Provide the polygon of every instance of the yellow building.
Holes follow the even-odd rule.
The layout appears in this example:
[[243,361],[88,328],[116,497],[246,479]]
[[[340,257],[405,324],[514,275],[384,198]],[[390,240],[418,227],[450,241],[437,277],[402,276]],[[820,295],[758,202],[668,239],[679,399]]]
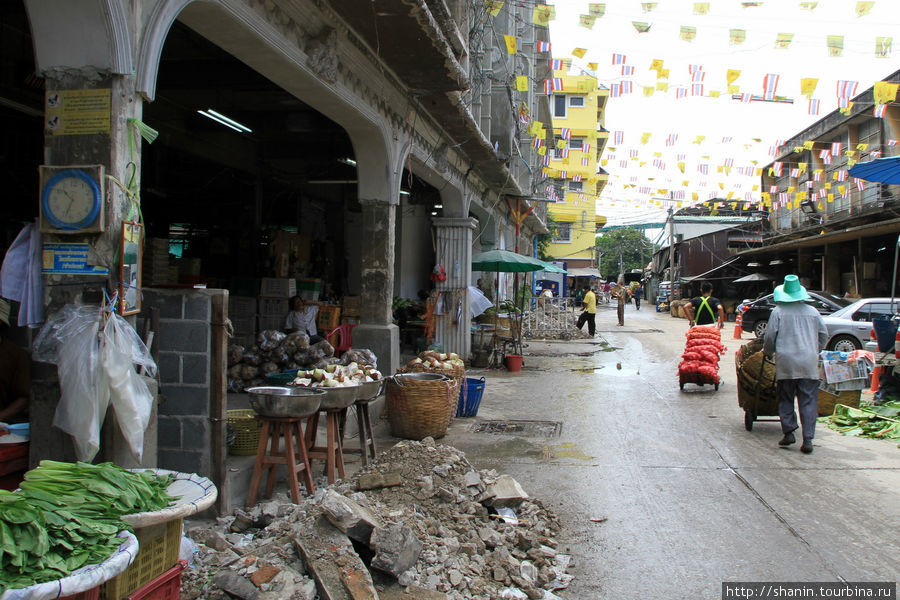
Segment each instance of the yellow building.
[[552,71],[556,86],[551,98],[553,125],[553,147],[547,149],[548,165],[544,167],[544,174],[554,180],[559,200],[549,206],[549,211],[558,226],[558,234],[548,251],[557,260],[567,261],[570,267],[596,267],[594,246],[597,232],[606,222],[606,218],[596,213],[596,201],[608,179],[608,174],[600,168],[600,157],[608,138],[608,132],[604,127],[604,111],[610,90],[598,84],[595,77],[582,74],[576,75],[567,73],[567,63],[562,63],[562,69]]

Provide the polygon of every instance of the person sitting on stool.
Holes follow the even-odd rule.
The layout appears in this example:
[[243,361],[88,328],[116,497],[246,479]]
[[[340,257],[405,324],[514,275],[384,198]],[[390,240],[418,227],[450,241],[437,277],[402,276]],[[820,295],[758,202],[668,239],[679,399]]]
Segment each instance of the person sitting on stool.
[[318,306],[314,304],[306,305],[301,296],[297,295],[290,299],[290,311],[286,318],[284,328],[285,333],[289,333],[302,332],[308,334],[311,343],[316,343],[325,339],[318,335],[316,325],[316,318],[318,311]]

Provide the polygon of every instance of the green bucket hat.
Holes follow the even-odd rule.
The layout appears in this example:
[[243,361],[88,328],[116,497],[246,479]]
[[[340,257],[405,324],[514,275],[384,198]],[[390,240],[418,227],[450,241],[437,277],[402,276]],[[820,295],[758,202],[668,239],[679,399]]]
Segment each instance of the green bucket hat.
[[774,291],[774,301],[777,303],[783,303],[798,302],[811,299],[805,288],[799,282],[797,275],[786,275],[783,284],[776,287]]

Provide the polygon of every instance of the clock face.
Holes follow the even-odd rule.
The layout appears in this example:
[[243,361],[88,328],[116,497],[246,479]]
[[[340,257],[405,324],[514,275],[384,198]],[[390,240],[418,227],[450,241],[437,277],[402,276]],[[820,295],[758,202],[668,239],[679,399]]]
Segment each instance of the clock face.
[[82,222],[91,214],[94,202],[93,191],[87,182],[78,178],[70,177],[60,180],[50,191],[48,199],[48,207],[54,216],[62,222],[72,225]]
[[93,224],[99,213],[101,202],[101,195],[99,185],[88,173],[77,169],[69,169],[58,173],[49,179],[45,186],[42,199],[42,206],[43,214],[54,227],[65,230],[74,230],[86,228]]

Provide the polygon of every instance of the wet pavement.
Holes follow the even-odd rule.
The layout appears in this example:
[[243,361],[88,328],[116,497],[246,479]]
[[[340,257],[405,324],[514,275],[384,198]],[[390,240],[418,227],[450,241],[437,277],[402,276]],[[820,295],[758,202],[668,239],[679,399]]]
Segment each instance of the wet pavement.
[[654,310],[651,304],[637,311],[627,306],[625,327],[616,327],[615,309],[599,306],[595,339],[561,342],[528,341],[522,372],[470,371],[467,376],[487,378],[484,395],[476,418],[455,419],[442,442],[460,447],[475,466],[510,474],[531,494],[559,513],[565,529],[557,540],[576,559],[575,580],[561,595],[571,598],[720,598],[722,581],[897,581],[900,525],[900,450],[895,443],[839,435],[819,423],[813,455],[800,454],[798,444],[786,450],[777,447],[781,434],[778,422],[757,422],[750,433],[745,428],[735,385],[734,352],[753,335],[733,341],[733,323],[722,334],[729,351],[720,362],[721,387],[688,385],[679,391],[677,368],[688,322]]

